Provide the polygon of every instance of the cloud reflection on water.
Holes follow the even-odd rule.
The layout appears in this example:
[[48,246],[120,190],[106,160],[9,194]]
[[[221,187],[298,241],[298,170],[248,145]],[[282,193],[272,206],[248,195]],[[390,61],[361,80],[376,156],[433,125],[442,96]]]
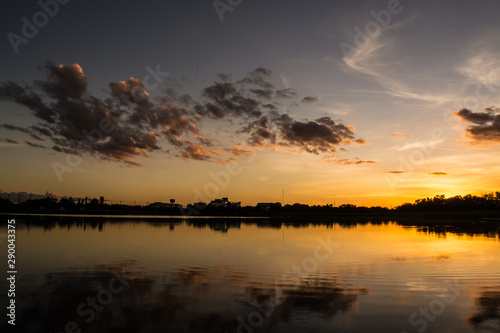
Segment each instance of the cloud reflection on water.
[[[271,298],[279,287],[283,295],[271,315],[267,318],[262,327],[269,329],[281,323],[292,323],[298,320],[317,320],[328,321],[341,312],[348,312],[356,308],[358,295],[366,295],[370,291],[363,288],[359,289],[343,285],[334,275],[330,279],[311,277],[303,279],[299,285],[284,284],[280,285],[253,280],[250,273],[238,271],[227,265],[220,265],[212,267],[183,267],[166,273],[162,276],[150,276],[131,260],[118,265],[89,267],[85,270],[69,270],[24,277],[32,282],[23,286],[18,297],[18,312],[16,332],[62,332],[68,321],[74,321],[83,332],[157,332],[161,331],[190,332],[224,332],[236,331],[239,324],[237,318],[255,310],[255,305]],[[79,304],[95,296],[113,277],[113,271],[118,272],[129,281],[124,291],[116,294],[111,302],[103,307],[102,311],[96,311],[95,319],[87,323],[88,316],[79,316],[76,310]]]

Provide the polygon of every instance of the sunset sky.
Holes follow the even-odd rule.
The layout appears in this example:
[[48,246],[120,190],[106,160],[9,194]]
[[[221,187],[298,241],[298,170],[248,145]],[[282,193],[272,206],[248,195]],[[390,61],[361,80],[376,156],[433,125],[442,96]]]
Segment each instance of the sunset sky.
[[500,190],[500,2],[491,0],[467,1],[404,0],[400,1],[227,1],[68,1],[6,1],[1,11],[0,134],[0,191],[43,193],[49,191],[62,196],[100,197],[115,201],[165,202],[172,198],[183,204],[223,197],[251,206],[259,202],[281,202],[284,188],[285,203],[381,205],[392,206],[427,196],[477,194]]

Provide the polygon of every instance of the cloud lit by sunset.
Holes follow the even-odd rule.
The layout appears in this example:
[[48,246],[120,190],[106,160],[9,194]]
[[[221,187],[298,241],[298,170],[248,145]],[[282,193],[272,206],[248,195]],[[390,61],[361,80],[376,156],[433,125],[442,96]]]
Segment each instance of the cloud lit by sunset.
[[[389,10],[387,1],[363,2],[358,8],[346,2],[296,4],[280,1],[270,3],[246,2],[233,11],[215,12],[210,2],[195,5],[170,2],[149,4],[139,11],[133,3],[102,4],[98,12],[77,1],[60,8],[64,15],[56,16],[27,43],[10,35],[1,45],[6,65],[0,76],[0,147],[3,156],[1,192],[54,193],[78,197],[104,197],[116,200],[145,202],[164,201],[173,198],[185,204],[194,202],[196,191],[212,180],[211,176],[232,165],[242,169],[216,194],[247,204],[282,201],[284,190],[286,203],[379,205],[387,207],[438,194],[455,195],[488,193],[500,189],[500,144],[500,44],[498,38],[498,5],[494,2],[447,2],[447,6],[425,1],[401,2]],[[13,5],[11,16],[4,25],[21,33],[23,7]]]

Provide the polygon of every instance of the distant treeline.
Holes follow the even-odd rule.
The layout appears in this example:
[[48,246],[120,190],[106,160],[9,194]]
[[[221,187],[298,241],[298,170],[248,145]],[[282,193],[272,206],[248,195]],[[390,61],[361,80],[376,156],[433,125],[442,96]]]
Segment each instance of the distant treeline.
[[463,196],[459,195],[447,198],[443,195],[437,195],[432,198],[417,199],[414,203],[406,203],[395,208],[398,211],[440,211],[463,210],[481,210],[500,209],[500,192],[494,192],[496,193],[491,193],[480,196],[475,196],[470,194]]
[[0,211],[7,213],[47,213],[92,214],[174,215],[187,216],[194,216],[198,215],[215,216],[267,216],[305,214],[364,214],[381,215],[396,212],[429,211],[493,210],[500,210],[500,191],[479,196],[470,195],[456,196],[447,198],[443,195],[438,195],[432,198],[419,199],[412,203],[406,203],[391,209],[378,206],[372,207],[358,206],[351,204],[344,204],[337,207],[330,204],[324,205],[309,205],[297,203],[283,206],[279,203],[270,203],[241,207],[229,204],[225,206],[219,206],[192,204],[183,207],[179,205],[167,205],[159,206],[154,204],[145,206],[137,205],[107,204],[96,199],[91,200],[87,203],[66,198],[59,199],[52,197],[30,200],[15,204],[7,199],[0,198]]

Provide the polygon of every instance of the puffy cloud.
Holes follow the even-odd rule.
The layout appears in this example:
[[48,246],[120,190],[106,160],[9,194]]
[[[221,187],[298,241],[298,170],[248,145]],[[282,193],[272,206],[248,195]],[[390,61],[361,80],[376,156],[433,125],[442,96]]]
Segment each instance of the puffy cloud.
[[238,93],[234,84],[229,82],[221,83],[215,82],[213,85],[204,89],[204,95],[206,96],[215,102],[220,104]]
[[274,91],[271,89],[251,89],[251,92],[258,97],[259,97],[263,99],[271,99],[273,95]]
[[350,144],[356,140],[354,136],[353,128],[342,124],[337,124],[329,117],[325,117],[319,118],[313,121],[296,121],[287,115],[282,115],[278,123],[278,127],[283,137],[284,141],[290,145],[299,147],[304,150],[315,154],[337,152],[336,146],[343,144]]
[[203,95],[208,101],[196,103],[194,109],[199,115],[219,119],[228,116],[238,116],[259,117],[262,113],[263,109],[276,109],[275,105],[271,103],[267,103],[265,108],[262,104],[261,100],[270,100],[274,94],[273,85],[265,80],[272,72],[263,68],[259,68],[249,73],[244,79],[234,82],[214,82],[211,86],[207,87],[203,90]]
[[242,132],[250,133],[247,141],[249,145],[254,146],[277,145],[292,147],[297,147],[304,151],[316,154],[337,152],[337,145],[354,143],[361,144],[366,144],[366,140],[354,138],[354,128],[337,123],[329,117],[322,117],[312,121],[297,121],[287,114],[281,114],[274,111],[255,120],[242,129]]
[[[276,90],[269,80],[273,71],[262,67],[249,72],[240,80],[233,80],[229,74],[218,74],[218,81],[202,89],[198,97],[179,91],[181,85],[169,85],[162,95],[152,99],[142,81],[132,77],[127,80],[109,83],[108,97],[103,99],[93,96],[87,89],[87,78],[78,64],[66,66],[49,63],[45,65],[46,79],[37,81],[30,86],[21,86],[11,81],[0,84],[0,100],[14,102],[31,110],[39,123],[28,127],[6,124],[0,125],[4,129],[20,131],[39,141],[48,141],[52,150],[69,154],[89,154],[102,159],[126,162],[130,166],[139,165],[132,159],[158,151],[187,159],[230,163],[233,158],[221,158],[222,152],[227,152],[234,156],[246,156],[254,152],[234,147],[232,142],[224,142],[212,139],[202,132],[203,122],[212,119],[232,123],[236,120],[241,127],[235,130],[235,135],[245,135],[248,145],[264,148],[277,146],[295,148],[316,154],[337,152],[337,146],[348,144],[367,144],[365,140],[354,137],[354,128],[338,123],[329,117],[323,117],[312,120],[296,120],[290,115],[277,112],[282,106],[277,100],[285,98],[298,107],[298,91],[292,88]],[[308,96],[302,99],[302,105],[316,101],[320,98]],[[161,148],[163,142],[173,147],[172,152]],[[44,147],[38,144],[28,143],[33,147]],[[356,161],[352,163],[367,163],[367,161]],[[339,163],[349,164],[347,160]]]
[[265,89],[273,89],[273,85],[269,82],[265,80],[272,75],[272,71],[268,69],[261,67],[258,68],[250,72],[248,72],[244,79],[237,81],[238,84],[253,85],[258,86]]
[[252,146],[263,146],[269,144],[275,144],[276,142],[276,138],[277,136],[275,132],[271,130],[264,127],[260,127],[256,129],[255,129],[250,135],[247,141]]
[[470,110],[464,108],[462,109],[455,114],[463,119],[463,120],[482,125],[492,120],[493,120],[492,115],[493,110],[491,109],[487,109],[488,112],[473,112]]
[[58,100],[71,98],[80,99],[87,90],[87,79],[83,72],[82,68],[77,64],[67,66],[61,65],[56,65],[49,61],[45,66],[47,70],[47,79],[43,81],[36,81],[35,84],[41,88],[48,96]]
[[306,96],[308,97],[304,97],[301,102],[304,103],[313,103],[318,101],[322,99],[318,96]]
[[121,81],[117,83],[111,82],[109,86],[111,90],[111,96],[121,98],[123,102],[127,101],[134,103],[147,103],[149,95],[146,90],[143,83],[139,80],[132,77],[125,81]]
[[12,82],[5,83],[0,86],[0,100],[11,101],[29,108],[42,123],[26,128],[8,124],[0,125],[7,129],[21,131],[38,140],[43,140],[40,135],[48,137],[54,144],[52,150],[67,153],[89,153],[99,157],[124,161],[159,149],[156,132],[162,133],[167,140],[186,132],[196,132],[196,115],[181,109],[156,105],[151,102],[142,82],[134,78],[116,83],[110,83],[110,97],[105,100],[98,99],[87,92],[87,79],[79,65],[64,66],[48,63],[45,67],[48,76],[45,81],[35,81],[34,86],[23,88]]
[[235,156],[250,156],[255,153],[255,151],[243,149],[236,146],[233,146],[231,149],[231,154]]
[[462,120],[473,124],[466,129],[468,135],[474,140],[480,142],[485,141],[497,143],[500,143],[500,108],[487,108],[482,112],[474,112],[468,109],[463,108],[454,114],[461,118]]
[[190,140],[186,140],[183,144],[183,148],[181,152],[181,156],[186,160],[193,159],[193,160],[206,161],[211,159],[215,155],[220,155],[220,153],[216,151],[218,150],[205,148],[203,145],[195,144]]

